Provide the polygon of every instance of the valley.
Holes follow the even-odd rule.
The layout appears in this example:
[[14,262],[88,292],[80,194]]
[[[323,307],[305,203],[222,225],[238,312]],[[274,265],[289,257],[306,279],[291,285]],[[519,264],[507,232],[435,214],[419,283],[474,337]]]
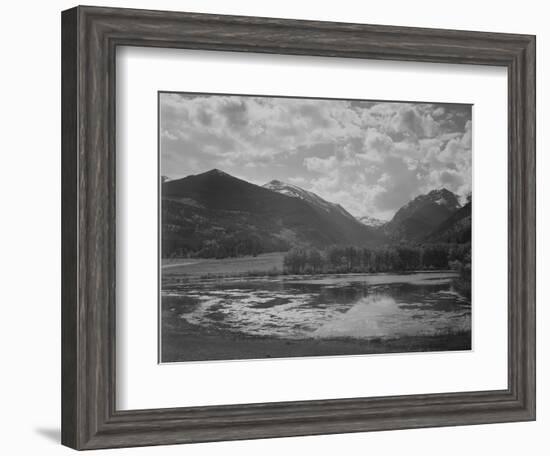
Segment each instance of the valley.
[[259,186],[234,177],[216,169],[204,173],[162,183],[162,258],[226,258],[274,252],[287,251],[294,247],[325,249],[331,246],[377,247],[397,244],[466,243],[471,239],[471,203],[461,206],[456,195],[446,189],[433,190],[426,194],[418,196],[399,209],[390,221],[384,222],[367,215],[356,218],[340,205],[327,201],[315,194],[297,186],[273,180],[263,186]]
[[471,258],[472,104],[182,92],[162,92],[159,96],[158,124],[159,154],[158,237],[159,257],[159,362],[178,362],[472,350],[472,263]]
[[456,195],[446,189],[436,189],[414,198],[398,210],[390,221],[384,222],[367,215],[356,218],[343,207],[295,185],[273,179],[261,187],[215,169],[208,172],[162,183],[161,362],[205,360],[452,350],[471,350],[471,202],[461,205]]

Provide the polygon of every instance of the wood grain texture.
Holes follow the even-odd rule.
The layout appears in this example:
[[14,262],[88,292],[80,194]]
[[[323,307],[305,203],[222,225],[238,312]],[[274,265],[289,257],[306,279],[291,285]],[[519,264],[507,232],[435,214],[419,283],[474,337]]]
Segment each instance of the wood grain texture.
[[76,346],[77,334],[78,276],[76,272],[78,232],[76,211],[78,206],[77,201],[77,128],[78,118],[76,114],[77,86],[77,69],[76,10],[71,10],[62,16],[62,171],[62,283],[61,291],[62,301],[62,394],[64,398],[71,398],[71,400],[62,400],[62,441],[71,446],[76,447],[77,399],[76,377],[77,353]]
[[[534,36],[244,17],[88,7],[78,7],[62,13],[62,237],[62,443],[75,449],[85,449],[260,438],[532,420],[535,416],[535,40]],[[116,194],[115,169],[115,50],[121,45],[378,59],[504,66],[508,68],[509,100],[509,387],[505,390],[384,397],[145,410],[117,411],[115,407],[115,288]]]

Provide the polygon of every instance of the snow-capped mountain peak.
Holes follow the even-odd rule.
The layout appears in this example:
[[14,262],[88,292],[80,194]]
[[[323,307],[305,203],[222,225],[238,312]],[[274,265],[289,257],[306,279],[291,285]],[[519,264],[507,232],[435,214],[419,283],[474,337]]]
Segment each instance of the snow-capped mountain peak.
[[357,218],[363,224],[370,227],[377,228],[381,227],[387,223],[388,222],[383,220],[367,215]]
[[316,194],[295,185],[280,181],[281,180],[273,180],[263,185],[264,188],[283,194],[287,196],[301,199],[318,208],[326,212],[336,211],[345,216],[357,222],[357,219],[344,209],[341,205],[329,202],[320,197]]
[[426,195],[426,199],[432,201],[436,204],[447,207],[452,210],[456,210],[461,207],[460,203],[457,196],[453,193],[445,188],[440,188],[442,189],[433,190]]
[[264,185],[263,187],[288,196],[299,198],[308,202],[327,211],[331,209],[332,204],[324,200],[314,193],[310,192],[292,184],[286,183],[279,180],[272,180]]
[[419,195],[398,210],[392,219],[384,228],[394,239],[420,239],[431,231],[462,207],[460,203],[457,195],[445,188],[440,188],[429,192],[425,194]]

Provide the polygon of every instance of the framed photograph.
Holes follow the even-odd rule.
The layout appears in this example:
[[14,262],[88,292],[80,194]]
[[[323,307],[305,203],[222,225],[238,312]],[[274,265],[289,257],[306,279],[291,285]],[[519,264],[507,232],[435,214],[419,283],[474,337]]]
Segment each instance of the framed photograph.
[[62,12],[62,443],[76,450],[535,420],[535,36],[91,7],[78,7]]
[[159,96],[160,194],[161,279],[160,362],[171,362],[461,350],[471,350],[471,193],[472,105],[162,92]]

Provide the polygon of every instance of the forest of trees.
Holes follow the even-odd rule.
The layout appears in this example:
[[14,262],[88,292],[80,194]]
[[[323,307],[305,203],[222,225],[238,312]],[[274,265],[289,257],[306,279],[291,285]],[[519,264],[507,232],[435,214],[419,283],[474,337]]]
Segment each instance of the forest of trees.
[[238,233],[227,234],[222,232],[213,234],[212,238],[193,243],[168,237],[168,236],[162,238],[162,254],[164,258],[214,258],[218,259],[239,257],[244,256],[256,256],[262,253],[282,251],[288,250],[289,246],[287,242],[282,240],[269,242],[270,240],[262,239],[249,233]]
[[252,236],[241,236],[224,236],[217,239],[204,240],[199,250],[193,253],[193,256],[201,258],[223,258],[245,256],[249,255],[256,256],[261,253],[263,253],[263,246],[260,240]]
[[463,258],[456,258],[449,261],[449,267],[459,272],[459,277],[453,281],[453,285],[458,292],[470,298],[471,298],[471,251],[468,251]]
[[458,270],[469,267],[470,259],[471,243],[458,244],[399,245],[376,248],[332,246],[324,250],[309,248],[294,247],[284,256],[284,273],[295,274],[344,273],[410,271],[424,269],[445,269],[452,268]]

